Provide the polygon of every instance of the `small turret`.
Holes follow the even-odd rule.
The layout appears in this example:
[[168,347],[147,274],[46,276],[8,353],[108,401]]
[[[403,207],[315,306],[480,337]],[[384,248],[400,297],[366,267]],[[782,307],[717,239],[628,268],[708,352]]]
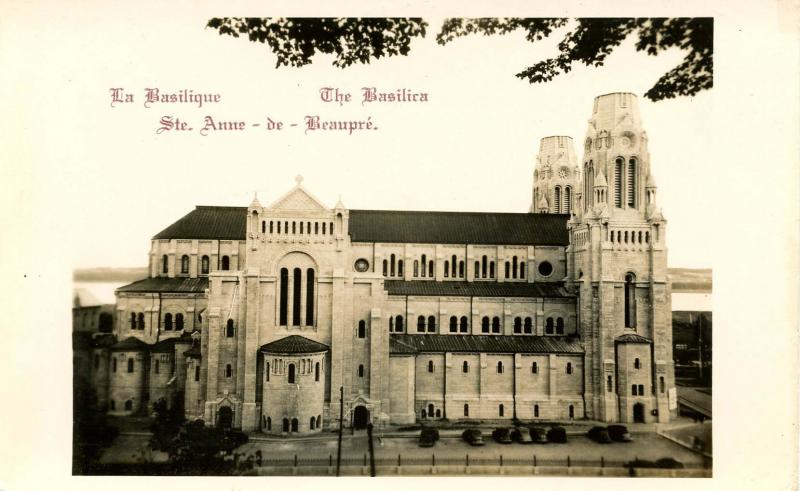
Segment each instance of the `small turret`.
[[[568,136],[549,136],[541,139],[534,172],[533,196],[530,209],[533,213],[558,213],[569,214],[573,212],[574,206],[574,193],[580,176],[580,172],[575,155],[572,138]],[[542,203],[546,203],[546,208],[541,207]]]

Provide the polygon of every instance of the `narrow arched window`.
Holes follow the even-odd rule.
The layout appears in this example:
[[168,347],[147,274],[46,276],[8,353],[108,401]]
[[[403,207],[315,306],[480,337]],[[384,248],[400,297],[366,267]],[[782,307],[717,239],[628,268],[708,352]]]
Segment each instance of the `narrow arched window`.
[[414,260],[413,265],[413,277],[418,277],[419,275],[419,262],[418,260]]
[[231,364],[227,364],[225,370],[225,374],[226,378],[231,378],[232,376],[232,368]]
[[316,419],[316,427],[317,429],[321,428],[321,415],[318,415]]
[[142,331],[145,327],[145,321],[144,314],[142,313],[138,313],[137,318],[137,328]]
[[366,325],[364,320],[360,320],[358,324],[357,336],[362,339],[366,337]]
[[293,418],[291,421],[291,431],[293,432],[297,432],[299,427],[298,420],[297,418]]
[[491,261],[489,265],[489,278],[495,278],[495,262],[493,261]]
[[469,415],[469,406],[468,404],[464,404],[463,411],[465,417],[468,417]]
[[434,362],[431,360],[429,360],[428,363],[427,371],[430,373],[433,373],[434,371]]
[[136,314],[132,312],[130,315],[130,329],[136,329]]
[[638,385],[639,395],[644,395],[644,385],[640,384]]
[[313,415],[310,419],[309,427],[311,430],[315,429],[315,423],[316,419]]
[[531,369],[531,373],[534,374],[538,374],[538,366],[537,362],[532,362]]
[[527,316],[524,320],[524,333],[527,334],[532,334],[533,328],[532,318]]
[[112,372],[116,373],[117,369],[117,360],[118,359],[114,358],[112,360]]
[[500,318],[496,316],[492,318],[492,333],[500,333]]
[[459,276],[460,278],[464,278],[465,276],[465,263],[462,259],[462,261],[459,261]]
[[267,430],[270,431],[271,431],[271,417],[266,417],[265,424]]
[[206,254],[201,257],[201,274],[208,274],[209,272],[209,258]]
[[433,278],[435,276],[434,271],[434,262],[433,260],[429,260],[428,264],[429,266],[429,276]]
[[468,373],[469,371],[469,365],[468,361],[464,360],[462,364],[462,372],[464,373]]
[[526,274],[526,270],[525,263],[521,261],[519,266],[520,270],[520,278],[524,279]]
[[566,373],[568,374],[572,374],[573,370],[572,371],[572,366],[571,362],[568,362],[566,365]]
[[384,259],[382,262],[382,274],[384,277],[388,276],[388,260]]
[[627,207],[636,207],[636,192],[637,188],[636,181],[636,159],[630,159],[628,163],[627,174]]
[[512,261],[512,278],[515,279],[517,278],[517,267],[518,261],[517,256],[513,256]]
[[663,394],[665,391],[665,380],[663,376],[660,376],[659,379],[659,392]]
[[295,364],[291,363],[288,366],[288,383],[292,384],[295,383],[296,375],[296,369]]
[[320,363],[316,361],[314,370],[315,374],[315,380],[316,382],[320,381]]
[[288,433],[290,429],[290,425],[289,420],[288,418],[284,418],[282,422],[282,431]]
[[364,365],[362,364],[361,363],[358,367],[357,373],[359,378],[363,378],[364,376]]
[[198,364],[195,368],[194,379],[195,381],[199,381],[200,379],[200,367]]
[[293,273],[293,283],[292,287],[293,291],[293,303],[292,326],[300,326],[301,324],[302,277],[302,272],[300,268],[294,268]]
[[505,266],[505,278],[510,278],[510,263],[507,261],[504,262]]
[[125,410],[129,411],[132,410],[132,406],[133,404],[132,400],[127,400],[124,405]]
[[614,172],[614,203],[615,207],[620,208],[622,207],[623,199],[622,193],[623,187],[622,183],[623,175],[624,160],[621,158],[617,158],[615,161]]
[[487,263],[488,259],[486,255],[483,255],[481,259],[481,266],[482,278],[486,278],[487,276]]
[[389,333],[394,332],[394,317],[390,316],[389,319]]
[[497,363],[496,370],[498,374],[502,374],[503,372],[503,365],[502,361],[498,361]]
[[189,272],[189,256],[187,255],[183,255],[181,259],[181,273],[184,274],[188,274]]
[[173,323],[172,314],[170,313],[166,313],[164,317],[164,329],[170,331],[173,329]]
[[475,261],[474,264],[474,278],[476,278],[476,279],[480,277],[480,265],[479,261]]
[[569,418],[572,419],[574,418],[574,407],[573,405],[569,405],[568,411],[569,415]]
[[270,363],[268,362],[266,363],[265,372],[265,377],[267,382],[271,381],[270,380]]
[[404,262],[401,258],[399,261],[398,259],[398,267],[397,269],[398,273],[398,277],[403,277],[404,275]]
[[394,277],[395,275],[396,259],[395,254],[391,254],[390,257],[390,276]]
[[609,375],[608,374],[606,383],[607,387],[607,392],[612,392],[613,388],[613,380],[611,375]]
[[458,320],[456,316],[452,316],[450,317],[449,326],[449,331],[452,333],[456,333],[458,330]]
[[534,417],[538,418],[539,416],[539,405],[537,404],[535,405],[534,406]]
[[460,332],[463,333],[467,333],[468,331],[468,319],[465,315],[460,318]]
[[221,270],[226,271],[230,270],[230,260],[229,256],[225,255],[223,255],[221,261]]
[[560,186],[556,186],[554,192],[554,212],[556,213],[560,213],[561,211],[561,188]]
[[279,325],[286,326],[288,319],[288,269],[283,267],[280,271],[280,286],[279,315]]
[[571,187],[567,186],[564,190],[563,207],[563,213],[570,214],[572,209],[571,205],[572,197]]
[[421,276],[426,278],[427,274],[427,262],[426,255],[423,254],[421,257]]
[[490,331],[490,320],[488,316],[484,316],[482,319],[481,324],[481,332],[484,333],[489,333]]
[[637,389],[637,385],[636,384],[632,384],[631,387],[631,395],[638,395]]
[[184,326],[184,317],[182,313],[178,313],[175,317],[175,329],[178,330],[183,330]]
[[306,315],[305,322],[306,326],[314,326],[314,317],[315,307],[314,303],[315,299],[315,271],[309,267],[306,272]]
[[499,417],[503,417],[504,415],[504,405],[502,404],[500,404],[498,408],[498,411]]
[[403,327],[404,329],[403,322],[403,316],[399,315],[395,317],[395,332],[403,332]]
[[625,288],[624,292],[625,310],[625,327],[632,328],[636,326],[636,312],[635,283],[635,278],[633,274],[629,273],[625,277]]
[[162,259],[162,273],[164,274],[168,274],[169,270],[168,265],[168,256],[163,254]]
[[422,409],[421,410],[421,418],[423,419],[427,417],[427,412],[425,408],[424,408]]
[[433,418],[435,414],[434,411],[434,406],[433,404],[429,404],[428,407],[428,413],[429,417]]
[[[447,261],[445,261],[444,266],[444,276],[445,278],[449,277],[449,262]],[[455,277],[455,274],[454,275]]]
[[546,334],[553,334],[554,332],[554,321],[552,317],[548,317],[546,320],[545,331]]
[[160,372],[160,360],[156,359],[154,365],[154,372],[155,374],[159,374]]
[[556,334],[564,334],[564,319],[560,317],[559,316],[556,320]]
[[513,329],[514,334],[518,334],[522,333],[522,319],[519,317],[515,317],[514,322]]
[[417,328],[417,332],[421,332],[424,333],[425,331],[425,317],[421,315],[419,317],[418,315]]
[[234,337],[234,323],[233,319],[228,319],[226,323],[226,337]]
[[129,373],[133,373],[134,371],[134,361],[132,358],[128,358],[127,363],[127,372]]
[[435,333],[436,331],[436,319],[433,315],[428,317],[428,322],[427,331],[431,333]]
[[640,359],[639,358],[635,358],[634,363],[634,368],[636,369],[640,369],[641,367]]

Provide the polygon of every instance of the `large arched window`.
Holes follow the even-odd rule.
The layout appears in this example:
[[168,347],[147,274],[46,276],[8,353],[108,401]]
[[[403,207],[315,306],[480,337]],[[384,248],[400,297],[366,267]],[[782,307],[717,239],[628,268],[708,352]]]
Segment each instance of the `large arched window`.
[[532,318],[527,316],[524,320],[524,333],[527,334],[532,334],[533,328]]
[[635,277],[632,273],[628,273],[625,277],[624,299],[625,303],[625,327],[630,328],[636,327],[636,309],[635,286]]
[[173,321],[172,314],[170,313],[166,313],[164,317],[164,329],[170,331],[173,329]]
[[301,291],[302,283],[302,270],[299,268],[294,268],[293,273],[293,286],[292,284],[293,295],[292,326],[301,326],[301,311],[302,289]]
[[622,208],[623,198],[622,194],[623,190],[623,186],[622,181],[624,173],[623,170],[624,164],[624,160],[620,157],[615,160],[614,173],[614,205],[618,208]]
[[554,192],[554,212],[556,213],[560,213],[561,211],[561,188],[560,186],[556,186]]
[[522,333],[522,321],[521,317],[515,317],[514,320],[513,331],[516,335]]
[[545,331],[546,334],[553,334],[554,332],[554,321],[552,317],[548,317],[546,320]]
[[175,315],[175,329],[178,330],[183,330],[184,328],[184,317],[182,313],[179,313]]
[[460,318],[460,332],[463,333],[467,333],[468,331],[468,319],[465,315]]
[[563,335],[564,333],[564,320],[561,316],[556,319],[556,334]]
[[290,363],[288,366],[288,383],[290,384],[294,384],[296,380],[296,368],[294,363]]
[[229,256],[225,255],[223,255],[221,261],[221,269],[225,271],[229,270],[230,268],[230,260]]
[[233,319],[228,319],[226,323],[226,337],[230,338],[234,337],[234,323]]
[[435,333],[436,331],[436,320],[435,316],[429,316],[428,318],[428,322],[427,331],[430,333]]
[[636,160],[632,158],[628,161],[627,176],[627,207],[636,207],[636,188],[637,190],[636,181],[636,164],[637,164]]
[[279,324],[286,327],[288,319],[288,269],[283,267],[280,271],[280,286],[279,315]]
[[425,317],[421,315],[419,317],[418,315],[417,326],[417,332],[421,332],[424,333],[425,331]]
[[492,318],[492,333],[499,333],[501,332],[500,323],[500,318],[496,316]]
[[403,316],[398,314],[395,318],[395,332],[403,332],[404,327],[403,322]]
[[451,316],[449,322],[449,331],[452,333],[456,333],[458,330],[458,320],[456,316]]
[[166,275],[169,271],[168,262],[168,256],[163,254],[162,259],[162,273]]
[[187,255],[183,255],[181,259],[181,273],[184,274],[188,274],[189,272],[189,256]]
[[481,332],[484,333],[489,333],[490,331],[490,320],[488,316],[484,316],[482,319],[481,324]]
[[366,337],[366,324],[364,320],[360,320],[358,324],[357,334],[358,338],[362,339]]
[[562,209],[563,213],[570,214],[571,212],[571,208],[572,192],[571,187],[567,186],[564,190],[563,206]]
[[203,255],[201,259],[201,274],[208,274],[209,272],[209,258],[207,255]]
[[315,295],[315,273],[313,269],[309,268],[306,272],[306,317],[305,322],[306,326],[314,326],[314,317],[315,307],[314,303]]

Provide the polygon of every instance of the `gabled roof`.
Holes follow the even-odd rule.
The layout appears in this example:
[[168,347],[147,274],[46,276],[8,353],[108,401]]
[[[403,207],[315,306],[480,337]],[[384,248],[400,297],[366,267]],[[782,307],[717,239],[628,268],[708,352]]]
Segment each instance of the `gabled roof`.
[[148,344],[136,338],[132,337],[129,337],[111,346],[111,351],[147,351],[149,347]]
[[630,333],[626,334],[620,336],[615,339],[616,342],[623,343],[634,343],[649,344],[653,342],[650,339],[637,334]]
[[407,334],[390,334],[390,354],[435,353],[453,352],[458,353],[532,353],[581,354],[585,352],[581,343],[576,339],[564,337],[540,336],[479,335]]
[[208,277],[202,277],[195,278],[183,277],[170,278],[164,277],[155,277],[153,278],[147,278],[121,287],[116,290],[118,292],[151,292],[156,293],[160,292],[165,293],[203,293],[208,287]]
[[[526,245],[541,245],[564,246],[568,244],[567,222],[570,215],[553,214],[470,212],[394,211],[378,210],[349,210],[350,237],[356,242],[447,244]],[[246,236],[247,207],[198,206],[192,211],[153,237],[153,239],[199,239],[244,240]],[[296,198],[301,190],[296,189],[289,195]]]
[[353,242],[422,243],[449,244],[524,245],[543,245],[564,246],[568,244],[567,222],[570,215],[550,214],[467,212],[386,211],[372,210],[350,210],[349,215],[350,234]]
[[502,283],[494,282],[440,281],[418,281],[384,280],[384,288],[390,295],[429,296],[495,297],[540,298],[565,298],[574,296],[565,289],[563,282],[548,282],[526,283],[507,282]]
[[330,348],[326,345],[298,335],[291,335],[261,346],[260,351],[267,353],[289,354],[310,353],[318,353],[325,352]]
[[244,240],[246,236],[246,225],[247,207],[197,206],[195,209],[154,236],[153,239],[207,239],[230,240]]

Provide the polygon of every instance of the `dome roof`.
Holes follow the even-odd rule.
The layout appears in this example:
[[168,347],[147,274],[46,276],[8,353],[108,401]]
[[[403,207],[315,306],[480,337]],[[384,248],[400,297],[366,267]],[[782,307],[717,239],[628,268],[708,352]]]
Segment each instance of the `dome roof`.
[[328,351],[329,347],[326,345],[298,335],[291,335],[261,346],[260,351],[266,353],[291,354],[301,354],[322,353]]

